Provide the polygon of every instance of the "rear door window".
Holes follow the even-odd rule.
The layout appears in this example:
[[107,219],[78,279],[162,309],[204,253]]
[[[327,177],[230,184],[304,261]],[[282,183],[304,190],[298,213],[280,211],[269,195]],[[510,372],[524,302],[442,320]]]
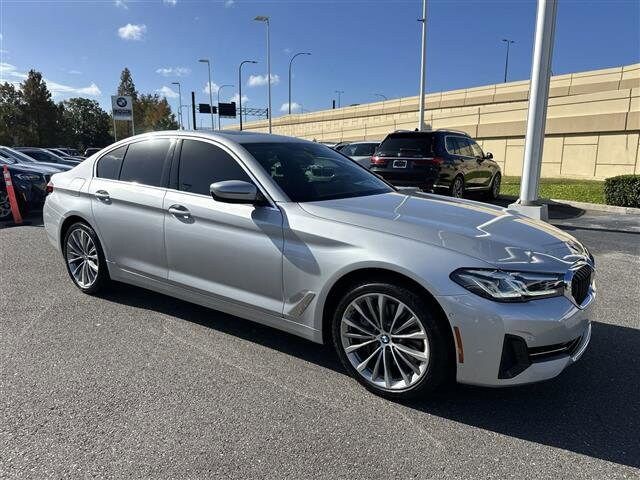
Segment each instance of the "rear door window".
[[127,147],[126,145],[113,150],[101,157],[97,164],[96,173],[97,177],[118,180],[122,163]]
[[378,154],[383,156],[402,157],[428,157],[433,156],[433,134],[419,133],[408,133],[404,134],[393,134],[389,136],[383,141],[378,150]]
[[221,148],[210,143],[193,140],[184,140],[182,146],[178,176],[178,190],[210,196],[210,185],[217,182],[231,180],[238,180],[253,183],[247,174],[234,158]]
[[120,176],[120,180],[152,186],[162,186],[162,177],[164,165],[171,146],[171,139],[153,139],[129,144],[121,169]]

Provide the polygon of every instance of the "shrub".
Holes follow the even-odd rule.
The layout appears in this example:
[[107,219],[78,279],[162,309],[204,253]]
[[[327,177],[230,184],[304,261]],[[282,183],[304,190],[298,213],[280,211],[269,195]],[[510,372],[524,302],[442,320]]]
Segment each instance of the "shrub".
[[640,175],[622,175],[606,179],[604,185],[604,191],[606,204],[619,206],[640,208]]

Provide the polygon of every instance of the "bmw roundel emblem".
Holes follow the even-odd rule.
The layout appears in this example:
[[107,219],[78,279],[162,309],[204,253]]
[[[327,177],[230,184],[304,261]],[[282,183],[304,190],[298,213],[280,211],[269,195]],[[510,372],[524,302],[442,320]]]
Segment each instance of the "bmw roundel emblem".
[[122,108],[126,107],[127,103],[127,100],[123,97],[118,97],[116,101],[117,105]]

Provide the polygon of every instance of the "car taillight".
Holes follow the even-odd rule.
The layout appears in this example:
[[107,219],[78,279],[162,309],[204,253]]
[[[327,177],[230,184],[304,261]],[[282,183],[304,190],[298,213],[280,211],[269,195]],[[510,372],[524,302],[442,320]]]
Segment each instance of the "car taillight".
[[378,156],[372,156],[370,160],[370,164],[372,165],[381,166],[386,166],[388,162],[388,160],[384,158],[382,158]]
[[53,181],[49,181],[46,186],[46,193],[47,195],[51,193],[53,193],[54,187],[54,186],[52,182]]

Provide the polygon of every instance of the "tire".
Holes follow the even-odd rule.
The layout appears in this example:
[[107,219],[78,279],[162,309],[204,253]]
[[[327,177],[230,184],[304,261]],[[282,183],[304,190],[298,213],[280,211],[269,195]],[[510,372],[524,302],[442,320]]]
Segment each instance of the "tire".
[[489,200],[495,200],[499,198],[499,195],[501,183],[501,175],[498,171],[494,176],[493,180],[492,180],[490,188],[486,195]]
[[71,225],[65,234],[62,247],[63,255],[69,276],[76,286],[84,293],[93,295],[97,293],[107,285],[110,281],[109,275],[102,248],[95,232],[88,224],[78,222]]
[[[6,190],[2,189],[0,192],[0,221],[6,221],[13,220],[13,214],[11,210],[11,206],[8,194]],[[20,195],[17,195],[19,213],[24,219],[28,214],[28,207]]]
[[465,185],[464,184],[464,179],[462,175],[457,175],[454,179],[449,189],[449,196],[456,198],[463,198],[464,194]]
[[[451,371],[450,338],[436,317],[438,311],[421,297],[404,287],[381,281],[357,284],[350,288],[338,304],[332,320],[332,341],[338,355],[349,374],[370,391],[385,398],[401,400],[424,395],[435,390],[443,384]],[[379,328],[377,315],[380,310],[382,296],[383,328]],[[397,335],[410,335],[415,338],[402,338]],[[362,313],[368,317],[368,322]]]

